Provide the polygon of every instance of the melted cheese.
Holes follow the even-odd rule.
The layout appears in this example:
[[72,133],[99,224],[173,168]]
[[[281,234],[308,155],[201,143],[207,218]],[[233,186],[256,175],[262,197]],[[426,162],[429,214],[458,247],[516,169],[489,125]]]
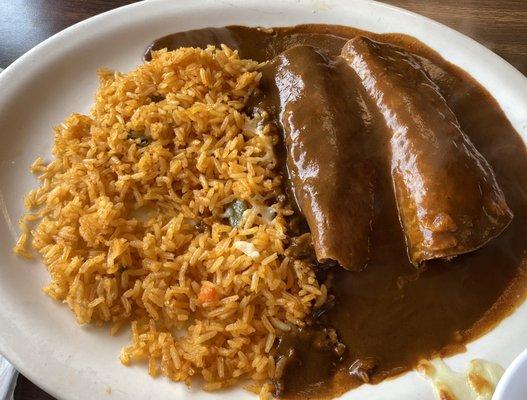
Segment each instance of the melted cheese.
[[417,369],[432,385],[436,400],[491,400],[494,391],[504,371],[500,365],[480,359],[471,360],[467,373],[461,373],[454,371],[444,363],[442,359],[435,359],[430,361],[424,360],[419,363]]

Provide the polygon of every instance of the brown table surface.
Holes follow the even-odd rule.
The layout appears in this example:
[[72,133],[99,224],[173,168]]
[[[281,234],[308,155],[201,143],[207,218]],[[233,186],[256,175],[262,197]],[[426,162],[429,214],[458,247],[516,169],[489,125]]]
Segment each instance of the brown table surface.
[[[524,74],[527,75],[527,0],[385,0],[386,3],[397,5],[439,21],[473,38],[504,58]],[[0,67],[4,68],[29,49],[53,34],[73,24],[89,17],[117,7],[136,2],[132,0],[0,0]],[[33,400],[54,399],[20,375],[15,393],[15,400]]]

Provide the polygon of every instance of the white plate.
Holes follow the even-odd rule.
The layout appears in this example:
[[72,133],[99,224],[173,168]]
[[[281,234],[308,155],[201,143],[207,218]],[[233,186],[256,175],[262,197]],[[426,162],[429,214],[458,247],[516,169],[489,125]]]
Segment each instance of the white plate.
[[[126,333],[116,338],[109,337],[107,330],[93,327],[79,327],[67,307],[44,296],[40,290],[48,280],[47,273],[38,262],[26,262],[14,256],[11,251],[17,235],[16,222],[23,212],[22,197],[37,183],[26,169],[37,156],[49,154],[52,141],[52,127],[74,111],[87,112],[97,86],[96,69],[103,66],[126,71],[139,64],[143,50],[150,41],[169,33],[195,28],[233,24],[279,26],[301,23],[327,23],[347,25],[378,32],[402,32],[415,36],[470,73],[492,92],[517,130],[527,138],[527,79],[499,57],[467,37],[428,19],[400,9],[370,1],[348,1],[234,0],[154,0],[124,7],[84,21],[50,38],[20,58],[0,75],[0,209],[6,221],[0,227],[0,350],[23,373],[53,395],[63,399],[152,399],[181,398],[203,399],[218,398],[231,399],[253,398],[241,389],[219,394],[210,394],[159,378],[155,380],[148,376],[143,366],[122,367],[118,359],[120,347],[128,341]],[[488,359],[506,366],[527,346],[527,303],[486,336],[468,346],[468,352],[453,357],[448,364],[461,370],[471,358],[478,357]],[[432,399],[432,393],[427,383],[413,372],[375,386],[365,385],[345,395],[345,399]]]
[[524,350],[512,363],[502,377],[498,385],[494,394],[493,400],[525,400],[527,389],[527,350]]

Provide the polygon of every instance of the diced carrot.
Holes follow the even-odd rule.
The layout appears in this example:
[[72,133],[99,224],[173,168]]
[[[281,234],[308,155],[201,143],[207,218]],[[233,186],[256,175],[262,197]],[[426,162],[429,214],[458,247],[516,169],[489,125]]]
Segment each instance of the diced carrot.
[[198,295],[198,298],[199,302],[204,303],[213,302],[218,300],[219,294],[215,287],[206,285],[208,286],[202,286]]

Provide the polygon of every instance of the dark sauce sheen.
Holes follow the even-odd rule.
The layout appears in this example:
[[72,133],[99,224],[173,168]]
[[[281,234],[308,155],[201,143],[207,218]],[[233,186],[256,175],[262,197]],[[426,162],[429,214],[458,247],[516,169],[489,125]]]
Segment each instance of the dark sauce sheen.
[[[184,46],[202,47],[223,44],[239,50],[241,57],[265,61],[296,45],[310,45],[329,58],[337,57],[348,39],[361,35],[380,42],[392,43],[415,55],[454,113],[461,128],[492,167],[514,217],[503,233],[478,250],[457,257],[449,261],[441,260],[426,261],[417,268],[409,260],[404,236],[398,216],[389,167],[386,162],[387,147],[373,141],[364,145],[375,165],[372,227],[369,245],[369,260],[363,271],[351,272],[334,265],[319,273],[320,279],[327,280],[332,296],[325,306],[313,312],[307,327],[282,337],[275,357],[282,365],[283,371],[277,384],[279,395],[285,398],[325,398],[334,397],[365,382],[374,383],[412,369],[420,359],[447,355],[462,351],[466,343],[485,333],[513,311],[523,301],[527,280],[526,252],[527,242],[527,156],[524,143],[492,96],[464,71],[442,59],[439,55],[414,38],[399,34],[376,34],[347,27],[322,25],[305,25],[289,28],[262,29],[243,27],[210,28],[174,34],[155,41],[148,50],[165,48],[174,49]],[[277,115],[279,105],[267,99],[264,84],[256,103],[263,98],[271,114]],[[354,199],[342,198],[340,208],[353,207]],[[334,345],[334,332],[345,347]]]

